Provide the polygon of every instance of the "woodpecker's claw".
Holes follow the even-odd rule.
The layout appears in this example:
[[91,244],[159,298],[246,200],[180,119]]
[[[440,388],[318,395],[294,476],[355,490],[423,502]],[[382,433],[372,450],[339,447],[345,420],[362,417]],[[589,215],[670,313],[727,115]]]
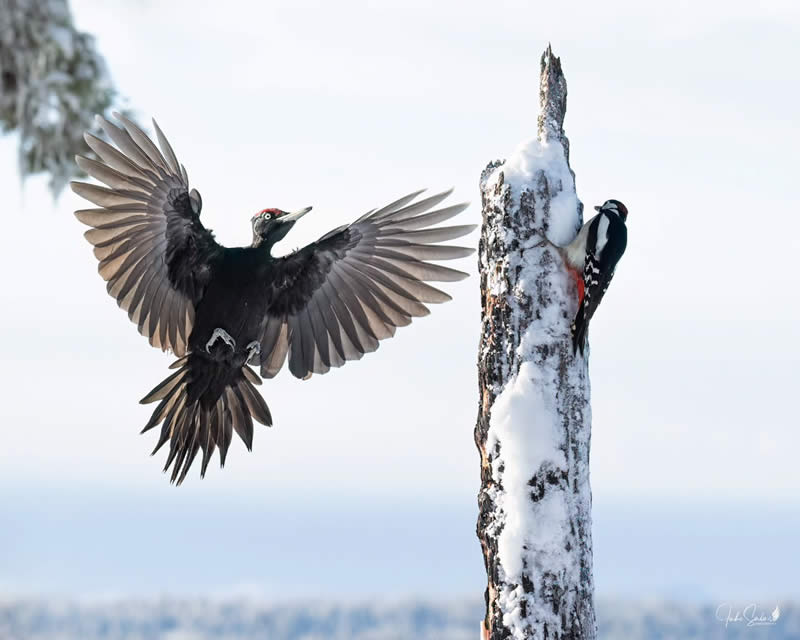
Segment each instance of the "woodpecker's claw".
[[223,329],[219,328],[215,328],[209,340],[206,345],[205,349],[209,354],[211,348],[218,339],[220,339],[232,349],[230,350],[235,350],[235,340]]
[[542,241],[532,246],[536,248],[544,246],[551,246],[557,249],[561,249],[559,247],[550,241],[546,238],[545,237]]
[[[247,346],[247,353],[248,351],[247,361],[250,362],[257,356],[260,355],[261,349],[259,341],[251,341]],[[252,364],[257,364],[256,362],[252,362]]]

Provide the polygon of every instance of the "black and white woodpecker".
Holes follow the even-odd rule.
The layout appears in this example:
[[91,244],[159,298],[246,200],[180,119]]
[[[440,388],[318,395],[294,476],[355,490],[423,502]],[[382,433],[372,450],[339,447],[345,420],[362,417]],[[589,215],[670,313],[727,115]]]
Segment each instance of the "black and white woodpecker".
[[626,249],[627,239],[626,221],[628,210],[622,202],[610,198],[603,205],[594,207],[599,213],[584,224],[573,241],[568,245],[560,249],[567,266],[575,280],[578,293],[578,309],[571,328],[574,352],[584,351],[587,328],[613,277],[616,265]]

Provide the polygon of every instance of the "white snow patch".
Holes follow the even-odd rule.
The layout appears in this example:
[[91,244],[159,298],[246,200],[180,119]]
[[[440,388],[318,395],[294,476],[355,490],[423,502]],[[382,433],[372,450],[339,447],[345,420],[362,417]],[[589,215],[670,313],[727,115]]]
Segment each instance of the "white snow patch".
[[511,190],[511,211],[519,206],[522,193],[535,187],[539,175],[543,173],[549,184],[549,190],[551,195],[548,239],[556,245],[563,246],[569,243],[575,236],[579,222],[576,215],[578,207],[574,178],[569,168],[562,143],[556,140],[541,140],[534,138],[520,145],[503,164],[496,168],[486,181],[487,186],[495,184],[501,171],[504,175],[504,180]]
[[[555,391],[542,377],[540,368],[530,362],[524,362],[516,376],[509,381],[493,405],[488,440],[489,449],[493,450],[498,439],[501,446],[501,454],[494,462],[495,480],[501,481],[505,492],[503,498],[504,526],[498,540],[498,554],[508,580],[520,582],[523,566],[523,550],[534,546],[538,549],[552,545],[556,547],[563,542],[563,526],[568,522],[565,506],[552,498],[553,494],[548,493],[544,500],[534,504],[530,498],[531,488],[528,484],[532,474],[547,462],[560,469],[566,469],[563,432],[556,423],[557,412],[553,402]],[[504,467],[502,473],[497,467],[502,463]]]

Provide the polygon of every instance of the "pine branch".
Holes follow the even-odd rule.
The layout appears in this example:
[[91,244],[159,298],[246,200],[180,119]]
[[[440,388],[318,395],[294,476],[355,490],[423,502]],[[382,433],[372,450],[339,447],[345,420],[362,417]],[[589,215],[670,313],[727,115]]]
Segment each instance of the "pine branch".
[[69,180],[80,173],[73,159],[77,153],[91,154],[83,139],[84,130],[95,129],[93,118],[94,114],[108,112],[117,97],[103,59],[96,50],[93,36],[76,30],[66,0],[0,0],[0,128],[3,133],[17,132],[19,136],[18,159],[21,178],[42,172],[48,174],[51,191],[57,196]]

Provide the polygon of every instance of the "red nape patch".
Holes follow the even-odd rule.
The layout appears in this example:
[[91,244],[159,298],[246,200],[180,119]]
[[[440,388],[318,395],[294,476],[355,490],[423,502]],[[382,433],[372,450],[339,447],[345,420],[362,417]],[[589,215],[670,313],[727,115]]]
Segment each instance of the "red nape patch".
[[281,213],[281,210],[276,208],[267,208],[260,211],[259,211],[257,215],[262,215],[266,213],[268,213],[274,216],[275,216]]

